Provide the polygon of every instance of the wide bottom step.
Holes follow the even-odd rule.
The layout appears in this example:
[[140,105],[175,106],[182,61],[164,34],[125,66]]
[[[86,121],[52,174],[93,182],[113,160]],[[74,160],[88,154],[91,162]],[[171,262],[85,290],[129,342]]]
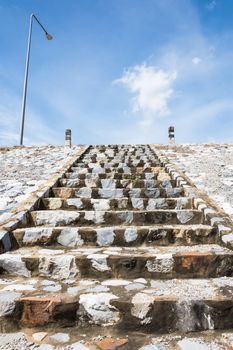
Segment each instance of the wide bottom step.
[[178,333],[156,337],[157,336],[150,336],[144,333],[138,332],[131,332],[117,331],[113,329],[108,329],[100,327],[95,327],[81,329],[77,328],[71,328],[41,329],[39,333],[37,329],[25,329],[20,332],[8,334],[0,334],[0,350],[32,350],[34,345],[37,350],[110,350],[201,350],[232,350],[233,338],[233,330],[229,330],[224,332],[216,331],[207,331],[194,334],[183,335]]
[[67,326],[78,326],[96,325],[113,326],[118,329],[133,330],[143,330],[150,333],[179,331],[184,332],[213,329],[225,329],[233,327],[233,301],[232,297],[233,287],[233,278],[219,278],[207,280],[203,279],[199,280],[194,279],[186,280],[179,279],[169,280],[146,280],[142,278],[133,280],[113,279],[102,281],[91,279],[84,279],[80,280],[73,278],[62,281],[34,278],[30,280],[18,278],[0,280],[0,304],[2,329],[9,330],[18,325],[22,327],[33,327],[44,326],[48,324]]

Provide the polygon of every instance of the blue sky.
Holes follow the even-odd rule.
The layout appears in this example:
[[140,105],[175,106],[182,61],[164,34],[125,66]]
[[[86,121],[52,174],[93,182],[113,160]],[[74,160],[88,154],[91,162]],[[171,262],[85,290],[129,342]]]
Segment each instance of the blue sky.
[[176,129],[176,138],[178,143],[233,142],[233,0],[227,0],[19,0],[0,0],[0,145],[11,145],[18,144],[22,93],[29,21],[29,17],[32,12],[36,14],[46,28],[55,38],[51,41],[47,41],[36,21],[33,25],[32,43],[25,127],[25,144],[63,144],[65,128],[72,128],[73,143],[97,144],[104,143],[167,143],[167,126],[174,125]]

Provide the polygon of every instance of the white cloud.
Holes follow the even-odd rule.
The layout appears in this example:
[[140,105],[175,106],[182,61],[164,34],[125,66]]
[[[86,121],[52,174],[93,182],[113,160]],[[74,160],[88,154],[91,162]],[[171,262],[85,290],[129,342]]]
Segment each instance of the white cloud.
[[207,10],[211,11],[214,10],[215,6],[216,8],[217,2],[216,0],[213,0],[211,1],[207,4],[206,5]]
[[192,63],[195,65],[197,65],[201,62],[201,58],[200,58],[196,56],[197,57],[193,57],[192,59]]
[[168,102],[173,94],[173,90],[172,85],[177,76],[176,71],[165,71],[161,69],[158,69],[154,66],[149,66],[145,64],[141,64],[129,69],[125,72],[121,78],[115,81],[115,83],[125,85],[134,96],[131,100],[133,112],[141,112],[143,117],[141,124],[145,126],[150,126],[155,119],[169,114]]

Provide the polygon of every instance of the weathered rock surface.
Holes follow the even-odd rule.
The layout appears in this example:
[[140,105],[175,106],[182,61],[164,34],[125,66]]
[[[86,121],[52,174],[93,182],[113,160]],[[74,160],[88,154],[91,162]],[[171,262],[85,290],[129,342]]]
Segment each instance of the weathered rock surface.
[[[19,346],[31,349],[102,350],[106,349],[141,350],[200,349],[223,349],[224,343],[228,348],[233,340],[230,331],[233,326],[233,252],[230,245],[232,232],[228,221],[205,202],[193,186],[157,157],[149,146],[123,146],[98,146],[89,148],[52,187],[45,198],[40,201],[12,232],[18,246],[16,250],[0,255],[0,325],[5,332],[16,330],[16,326],[26,330],[26,335],[16,335],[17,340],[9,339],[9,349]],[[213,331],[213,335],[198,334],[202,330]],[[160,338],[156,333],[168,333]],[[230,330],[222,335],[221,329]],[[180,333],[170,337],[170,332]],[[187,337],[180,335],[186,333]]]

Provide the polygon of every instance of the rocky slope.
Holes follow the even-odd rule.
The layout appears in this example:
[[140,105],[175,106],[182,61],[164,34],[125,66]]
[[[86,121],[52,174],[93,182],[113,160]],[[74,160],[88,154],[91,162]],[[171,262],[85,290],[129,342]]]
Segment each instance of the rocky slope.
[[207,144],[203,145],[179,145],[171,147],[155,147],[159,152],[161,154],[166,156],[170,161],[178,166],[193,182],[199,189],[204,191],[226,212],[233,218],[233,145],[227,144]]

